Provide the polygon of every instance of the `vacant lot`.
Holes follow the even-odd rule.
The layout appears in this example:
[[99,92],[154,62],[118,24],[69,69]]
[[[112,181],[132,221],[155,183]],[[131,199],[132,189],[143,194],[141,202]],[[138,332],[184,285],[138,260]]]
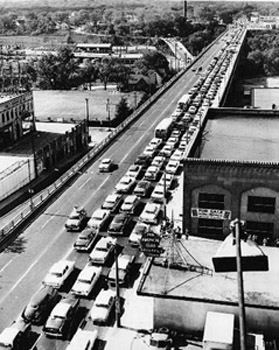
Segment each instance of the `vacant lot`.
[[[129,93],[127,94],[121,93],[113,89],[104,90],[102,89],[87,91],[33,91],[35,115],[37,121],[44,121],[48,120],[70,122],[73,120],[81,120],[86,118],[86,98],[88,99],[89,113],[89,119],[107,120],[109,113],[112,120],[114,117],[116,104],[118,104],[122,96],[125,96],[130,106],[133,107],[135,97],[134,93]],[[109,108],[108,105],[108,99],[109,101]],[[137,98],[139,99],[139,93]]]

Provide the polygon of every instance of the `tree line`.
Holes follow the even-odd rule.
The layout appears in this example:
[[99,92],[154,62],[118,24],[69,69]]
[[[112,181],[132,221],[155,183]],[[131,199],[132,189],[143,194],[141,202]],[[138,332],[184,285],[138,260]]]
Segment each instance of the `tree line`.
[[257,31],[249,31],[247,34],[239,67],[240,73],[242,77],[251,77],[270,76],[274,76],[279,75],[279,29],[271,29],[273,30]]

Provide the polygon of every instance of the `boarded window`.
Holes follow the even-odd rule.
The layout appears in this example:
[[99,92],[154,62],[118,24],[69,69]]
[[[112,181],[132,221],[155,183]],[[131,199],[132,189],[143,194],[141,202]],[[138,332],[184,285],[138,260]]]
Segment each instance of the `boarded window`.
[[198,233],[199,235],[214,236],[221,236],[223,233],[223,220],[203,219],[199,219],[198,222]]
[[274,225],[273,223],[267,222],[261,222],[247,221],[246,224],[246,231],[248,235],[255,235],[261,237],[269,237],[273,235]]
[[211,209],[215,209],[224,210],[224,195],[220,194],[204,193],[200,193],[199,196],[199,208]]
[[248,196],[248,211],[250,212],[269,213],[274,214],[275,212],[275,200],[277,200],[273,197],[268,197],[252,196]]

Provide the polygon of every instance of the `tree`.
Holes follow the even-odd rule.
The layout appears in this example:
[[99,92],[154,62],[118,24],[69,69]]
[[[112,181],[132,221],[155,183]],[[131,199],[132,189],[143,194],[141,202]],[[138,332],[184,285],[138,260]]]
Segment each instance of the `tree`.
[[38,68],[37,72],[38,74],[39,86],[43,89],[61,89],[68,90],[72,87],[79,83],[80,74],[80,70],[78,64],[74,58],[71,49],[66,46],[58,51],[57,56],[53,54],[47,54],[42,57],[38,62]]
[[125,97],[122,97],[119,102],[117,106],[116,107],[115,117],[121,122],[123,121],[130,115],[131,111],[131,110],[128,105],[127,101]]
[[160,74],[161,74],[163,70],[164,72],[168,73],[169,71],[169,65],[168,61],[165,56],[161,53],[157,51],[151,51],[153,52],[148,52],[143,56],[141,60],[138,61],[136,65],[138,69],[142,74],[146,74],[149,70],[153,70]]

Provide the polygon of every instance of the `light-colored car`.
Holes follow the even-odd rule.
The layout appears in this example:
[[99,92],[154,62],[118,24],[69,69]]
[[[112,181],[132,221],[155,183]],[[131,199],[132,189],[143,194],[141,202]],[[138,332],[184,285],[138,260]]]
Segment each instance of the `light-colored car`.
[[55,263],[54,263],[45,277],[42,282],[44,285],[51,286],[58,289],[62,286],[65,281],[75,269],[75,261],[65,260],[61,260]]
[[134,164],[132,165],[131,165],[126,173],[126,175],[131,177],[135,179],[138,179],[140,175],[142,168],[142,166],[140,165]]
[[152,194],[151,195],[151,199],[155,202],[163,203],[165,201],[167,194],[167,189],[165,189],[164,185],[163,185],[159,183],[154,187]]
[[158,223],[158,219],[161,208],[161,205],[157,203],[148,202],[145,206],[143,211],[139,217],[139,221],[149,224],[156,224]]
[[91,292],[98,280],[100,276],[102,268],[101,266],[95,266],[88,262],[79,274],[76,281],[73,286],[70,292],[78,296],[88,296]]
[[184,151],[186,150],[187,145],[187,141],[185,140],[181,140],[178,146],[178,150],[185,152]]
[[108,195],[103,203],[101,207],[103,209],[108,210],[112,213],[116,211],[119,207],[122,201],[122,199],[123,195],[118,193],[113,193],[109,195]]
[[160,150],[159,155],[164,155],[162,156],[170,157],[173,152],[173,145],[172,147],[169,143],[168,145],[166,145]]
[[[122,254],[118,256],[118,282],[121,287],[122,284],[122,286],[126,283],[129,276],[132,268],[135,262],[135,255]],[[107,280],[110,287],[114,287],[116,284],[116,263],[114,262],[109,273]]]
[[147,145],[143,152],[143,154],[147,155],[151,157],[153,157],[156,152],[156,148],[152,146],[148,145]]
[[155,166],[149,166],[146,171],[144,175],[144,180],[151,181],[156,181],[158,177],[160,170],[160,168]]
[[74,244],[74,248],[78,251],[89,251],[97,240],[99,236],[98,233],[98,229],[86,229],[79,234]]
[[165,168],[165,171],[168,173],[175,174],[177,172],[180,165],[180,162],[176,160],[170,160],[167,164]]
[[142,222],[137,222],[130,235],[128,241],[130,245],[134,247],[134,246],[137,247],[140,245],[140,241],[142,237],[142,235],[146,233],[150,227],[151,226]]
[[164,333],[154,332],[150,335],[150,339],[148,349],[153,350],[170,350],[172,345],[172,341],[168,334]]
[[140,203],[140,199],[135,195],[128,195],[124,200],[120,208],[120,212],[131,214],[134,214],[137,208]]
[[173,146],[171,147],[174,148],[178,145],[179,141],[179,138],[172,136],[168,138],[166,142],[166,146],[167,145]]
[[97,209],[92,215],[90,219],[87,224],[89,228],[95,228],[99,230],[101,229],[108,220],[109,218],[110,212],[109,210],[101,209]]
[[106,158],[102,160],[101,161],[98,167],[99,172],[110,172],[113,168],[113,161],[111,159],[107,158]]
[[159,138],[153,138],[149,143],[150,146],[156,149],[162,144],[163,140]]
[[197,110],[198,109],[194,106],[190,106],[188,110],[189,113],[191,114],[195,114]]
[[117,193],[127,193],[132,189],[136,182],[135,179],[129,176],[125,175],[126,176],[123,176],[117,184],[116,183],[115,189]]
[[43,328],[44,333],[48,336],[52,337],[63,338],[67,335],[69,328],[70,323],[74,317],[78,309],[79,303],[79,298],[67,297],[63,299],[55,306],[46,322]]
[[79,231],[85,226],[87,218],[87,214],[86,210],[82,207],[78,206],[74,206],[74,207],[67,220],[65,224],[65,227],[67,231]]
[[102,325],[106,325],[108,322],[112,311],[115,305],[116,295],[115,296],[115,291],[109,289],[107,290],[101,290],[99,294],[98,294],[96,298],[93,306],[90,311],[90,317],[94,325],[95,324]]
[[90,331],[92,330],[86,330],[79,328],[75,334],[74,335],[66,349],[67,350],[93,350],[95,344],[98,336],[98,331],[96,330]]
[[166,159],[167,158],[161,155],[159,155],[155,157],[154,158],[152,161],[151,166],[155,166],[161,169],[163,169],[161,168],[165,165]]
[[184,152],[178,149],[177,150],[176,149],[170,158],[170,160],[178,161],[181,162],[184,157]]
[[101,265],[105,264],[108,259],[114,251],[117,240],[114,238],[108,236],[106,237],[102,237],[93,249],[89,256],[89,260],[96,264],[100,264]]
[[160,185],[165,186],[168,191],[171,187],[173,183],[174,179],[174,174],[166,173],[164,173],[160,179],[159,182]]

